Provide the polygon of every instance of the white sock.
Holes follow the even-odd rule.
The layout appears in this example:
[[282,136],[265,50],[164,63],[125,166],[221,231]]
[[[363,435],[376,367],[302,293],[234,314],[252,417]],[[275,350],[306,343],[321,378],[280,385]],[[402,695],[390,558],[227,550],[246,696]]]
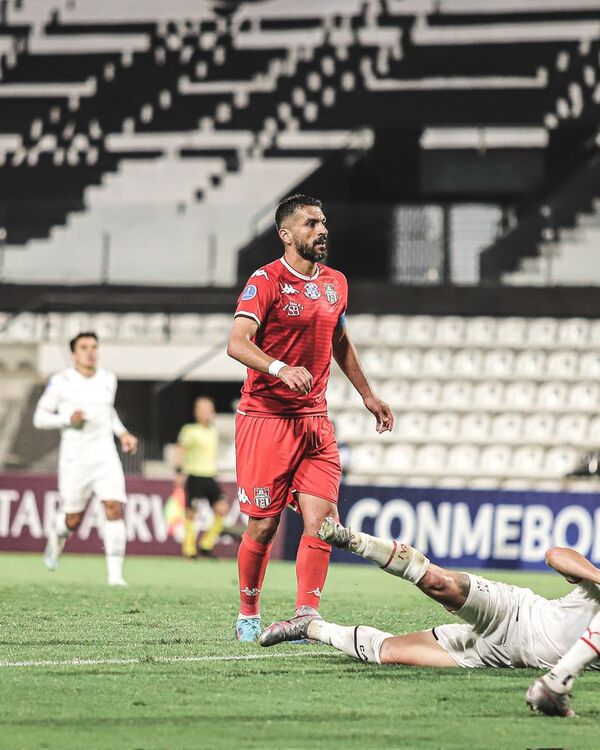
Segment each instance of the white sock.
[[54,530],[57,535],[60,539],[66,539],[70,536],[71,532],[66,525],[66,518],[65,513],[59,511],[56,515],[54,521]]
[[575,643],[545,677],[545,680],[554,691],[560,693],[566,693],[570,691],[575,680],[589,665],[600,659],[600,611],[592,619],[587,629]]
[[106,520],[104,526],[104,531],[103,535],[108,577],[109,581],[122,579],[123,571],[123,566],[126,544],[126,531],[125,522],[122,518],[118,520]]
[[318,619],[309,623],[307,631],[309,637],[331,646],[345,653],[349,656],[362,661],[381,664],[380,653],[383,642],[388,638],[393,637],[392,633],[387,633],[368,626],[341,626]]
[[375,537],[365,533],[352,531],[352,542],[349,549],[356,554],[376,564],[386,572],[417,584],[425,574],[430,563],[429,559],[416,549],[403,543]]

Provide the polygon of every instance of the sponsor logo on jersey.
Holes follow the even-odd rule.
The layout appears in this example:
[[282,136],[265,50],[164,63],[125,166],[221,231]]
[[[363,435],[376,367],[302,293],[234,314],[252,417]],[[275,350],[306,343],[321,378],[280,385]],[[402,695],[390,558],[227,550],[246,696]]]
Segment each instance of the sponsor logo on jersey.
[[268,275],[266,271],[262,269],[259,269],[252,274],[250,278],[257,277],[264,277],[268,282]]
[[304,286],[304,293],[306,297],[310,299],[315,300],[321,297],[321,293],[316,283],[312,282],[307,282]]
[[242,301],[247,301],[252,300],[256,296],[257,292],[257,286],[250,284],[244,290],[241,297]]
[[303,309],[304,309],[302,305],[295,301],[291,300],[283,307],[283,310],[287,312],[288,316],[293,317],[298,317]]
[[248,503],[246,504],[251,504],[251,502],[244,488],[240,487],[238,487],[237,495],[239,503],[241,504]]
[[269,507],[272,501],[270,495],[270,487],[254,487],[254,502],[256,506],[262,509]]
[[282,283],[281,286],[281,290],[282,294],[292,295],[295,294],[299,294],[299,291],[292,286],[291,284],[287,283]]
[[333,283],[324,283],[325,296],[327,300],[330,304],[335,304],[338,300],[337,292]]

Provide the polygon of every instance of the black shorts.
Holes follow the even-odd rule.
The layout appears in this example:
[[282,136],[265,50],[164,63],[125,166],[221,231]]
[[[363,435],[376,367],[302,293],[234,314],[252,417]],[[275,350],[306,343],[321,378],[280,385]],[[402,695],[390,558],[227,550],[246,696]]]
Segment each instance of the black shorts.
[[186,480],[185,485],[186,507],[193,507],[194,500],[207,499],[210,505],[214,505],[217,501],[223,497],[223,492],[217,481],[211,477],[202,477],[189,475]]

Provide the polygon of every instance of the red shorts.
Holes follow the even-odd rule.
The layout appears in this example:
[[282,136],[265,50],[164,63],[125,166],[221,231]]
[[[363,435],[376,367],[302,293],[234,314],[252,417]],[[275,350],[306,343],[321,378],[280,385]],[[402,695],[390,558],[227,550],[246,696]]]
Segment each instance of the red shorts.
[[236,417],[236,432],[235,436],[238,495],[241,511],[252,517],[270,517],[279,515],[293,499],[292,492],[307,493],[337,504],[341,474],[340,460],[332,423],[327,416],[315,416],[278,418],[244,415],[238,413]]

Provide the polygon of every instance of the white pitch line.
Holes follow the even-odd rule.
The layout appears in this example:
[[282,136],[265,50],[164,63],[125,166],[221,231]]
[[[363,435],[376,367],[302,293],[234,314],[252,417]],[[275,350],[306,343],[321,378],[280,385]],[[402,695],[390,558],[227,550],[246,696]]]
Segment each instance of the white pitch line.
[[57,660],[22,661],[0,661],[0,668],[25,668],[67,666],[126,665],[160,663],[165,664],[174,663],[216,662],[262,660],[282,658],[292,658],[296,657],[332,655],[329,651],[300,651],[296,653],[277,653],[219,656],[160,657],[135,658],[121,659],[85,659]]

